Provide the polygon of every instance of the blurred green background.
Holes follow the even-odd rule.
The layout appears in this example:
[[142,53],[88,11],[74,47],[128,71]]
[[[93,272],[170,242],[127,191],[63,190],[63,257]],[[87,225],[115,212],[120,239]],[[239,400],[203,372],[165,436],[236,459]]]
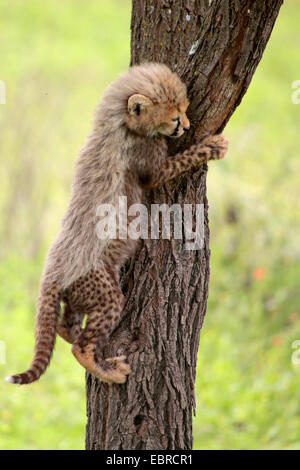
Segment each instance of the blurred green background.
[[[300,78],[299,30],[300,6],[298,0],[289,0],[282,8],[266,51],[244,100],[224,132],[231,142],[229,157],[209,169],[208,184],[211,236],[211,278],[208,311],[201,334],[196,388],[197,414],[194,423],[194,449],[300,449],[300,406],[299,395],[300,367],[292,363],[292,342],[300,338],[300,236],[299,185],[300,165],[299,146],[300,106],[292,103],[292,82]],[[0,449],[84,449],[85,415],[84,371],[71,356],[69,346],[59,339],[51,366],[40,382],[24,388],[14,387],[2,381],[6,375],[23,370],[31,359],[33,343],[33,318],[45,253],[56,234],[69,197],[74,160],[89,131],[94,109],[104,87],[129,64],[130,4],[128,0],[83,1],[77,0],[20,1],[2,0],[0,5],[1,79],[7,84],[6,105],[0,105],[0,199],[1,221],[0,344],[6,348],[6,364],[0,364]]]

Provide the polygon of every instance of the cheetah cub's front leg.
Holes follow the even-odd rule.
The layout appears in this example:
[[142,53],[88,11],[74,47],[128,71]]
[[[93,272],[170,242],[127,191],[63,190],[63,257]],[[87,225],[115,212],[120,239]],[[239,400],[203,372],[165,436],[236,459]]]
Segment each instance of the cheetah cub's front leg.
[[[130,367],[125,361],[126,356],[120,356],[104,359],[102,357],[102,350],[114,328],[119,323],[124,304],[123,295],[117,281],[105,268],[91,271],[88,275],[82,277],[73,284],[67,291],[68,300],[70,309],[68,312],[81,310],[82,316],[87,315],[86,327],[82,329],[77,320],[77,337],[73,337],[71,331],[76,332],[76,315],[75,318],[75,324],[69,319],[69,329],[66,335],[73,343],[72,352],[80,364],[88,371],[104,382],[113,383],[125,383],[127,375],[131,372]],[[64,322],[62,328],[68,324]]]
[[194,167],[198,167],[211,160],[216,160],[224,158],[228,149],[228,141],[223,135],[214,135],[212,136],[208,136],[199,143],[193,145],[182,153],[178,153],[174,157],[170,157],[166,159],[162,167],[149,170],[148,174],[139,175],[142,186],[147,189],[153,189],[164,184],[184,172],[188,171]]

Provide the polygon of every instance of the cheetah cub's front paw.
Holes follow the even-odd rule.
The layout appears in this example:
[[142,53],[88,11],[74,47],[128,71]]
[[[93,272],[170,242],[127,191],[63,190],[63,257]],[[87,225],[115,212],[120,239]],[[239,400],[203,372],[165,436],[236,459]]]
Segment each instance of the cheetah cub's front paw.
[[224,158],[228,150],[229,142],[223,135],[219,134],[215,135],[209,136],[202,141],[202,145],[207,146],[210,150],[210,155],[209,160],[216,160]]

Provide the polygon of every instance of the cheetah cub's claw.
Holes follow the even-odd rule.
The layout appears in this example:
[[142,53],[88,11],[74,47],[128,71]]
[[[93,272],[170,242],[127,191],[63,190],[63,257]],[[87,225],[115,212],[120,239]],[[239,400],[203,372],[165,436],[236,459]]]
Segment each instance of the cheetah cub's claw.
[[222,135],[220,134],[216,134],[218,135],[214,135],[206,137],[201,143],[204,146],[206,146],[211,149],[211,154],[209,160],[218,160],[224,158],[228,150],[229,145],[229,141]]

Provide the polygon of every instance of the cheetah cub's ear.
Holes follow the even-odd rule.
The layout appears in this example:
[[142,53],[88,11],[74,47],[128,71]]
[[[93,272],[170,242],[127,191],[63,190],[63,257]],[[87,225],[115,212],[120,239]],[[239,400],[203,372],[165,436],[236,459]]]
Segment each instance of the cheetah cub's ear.
[[129,114],[134,115],[140,115],[141,111],[145,109],[153,104],[151,100],[145,96],[140,94],[133,94],[135,95],[130,96],[128,100],[128,110]]

